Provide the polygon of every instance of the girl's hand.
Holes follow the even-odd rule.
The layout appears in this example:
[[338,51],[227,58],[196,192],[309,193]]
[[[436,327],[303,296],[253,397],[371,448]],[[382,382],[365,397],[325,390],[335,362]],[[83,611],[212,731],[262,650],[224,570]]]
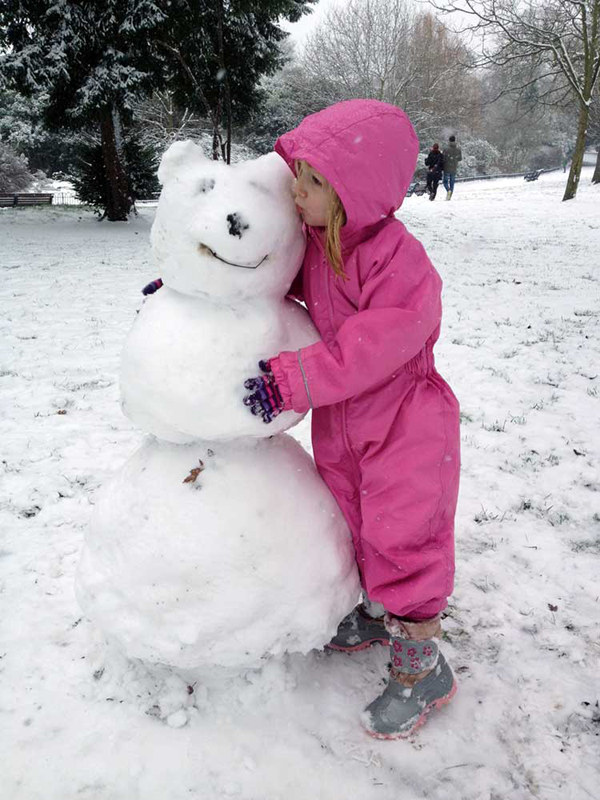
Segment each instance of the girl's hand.
[[284,402],[278,386],[270,367],[270,362],[261,360],[258,365],[264,375],[246,380],[244,384],[245,388],[253,392],[242,399],[244,403],[254,415],[262,417],[264,423],[268,424],[283,410]]

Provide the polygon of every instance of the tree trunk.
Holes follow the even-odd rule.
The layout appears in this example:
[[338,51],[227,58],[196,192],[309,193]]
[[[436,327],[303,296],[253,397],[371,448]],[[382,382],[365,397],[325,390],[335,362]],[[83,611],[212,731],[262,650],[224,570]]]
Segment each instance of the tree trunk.
[[226,119],[227,124],[226,133],[226,142],[222,145],[223,153],[223,158],[226,164],[230,164],[231,152],[232,115],[230,89],[228,75],[225,63],[224,34],[224,17],[225,13],[223,0],[218,0],[218,48],[219,70],[217,75],[217,79],[220,84],[220,97],[219,106],[224,95]]
[[220,157],[224,158],[222,139],[220,132],[220,122],[222,107],[222,102],[220,97],[212,118],[213,131],[212,155],[213,160],[219,160]]
[[132,202],[128,190],[128,184],[126,170],[117,144],[113,112],[109,109],[103,114],[101,122],[101,134],[102,150],[105,174],[107,185],[107,203],[105,215],[111,221],[126,221],[132,206]]
[[592,178],[592,184],[596,184],[600,183],[600,145],[598,145],[597,152],[597,156],[595,168]]
[[228,165],[231,161],[231,151],[232,129],[232,113],[230,91],[228,79],[226,76],[225,80],[226,82],[225,86],[226,98],[227,124],[226,156],[225,160]]
[[565,191],[563,201],[569,200],[575,198],[579,182],[582,167],[586,144],[586,140],[589,112],[589,105],[581,102],[580,109],[577,136],[575,147],[572,158],[571,166]]

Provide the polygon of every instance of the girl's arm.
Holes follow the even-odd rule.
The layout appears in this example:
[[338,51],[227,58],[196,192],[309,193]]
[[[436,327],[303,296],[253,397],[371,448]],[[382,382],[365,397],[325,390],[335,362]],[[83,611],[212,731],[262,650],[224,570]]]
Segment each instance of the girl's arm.
[[327,347],[322,341],[295,352],[283,352],[270,360],[271,369],[284,400],[283,409],[292,408],[298,412],[343,401],[368,390],[398,370],[420,352],[441,321],[441,279],[431,264],[421,244],[410,235],[406,235],[383,269],[375,266],[363,287],[358,312],[343,322],[333,343]]

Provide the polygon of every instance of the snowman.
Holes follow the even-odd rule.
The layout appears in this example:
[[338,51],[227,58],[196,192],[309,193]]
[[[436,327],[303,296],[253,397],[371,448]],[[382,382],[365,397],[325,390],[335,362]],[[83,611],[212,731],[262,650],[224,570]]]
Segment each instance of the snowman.
[[125,343],[121,372],[122,408],[130,420],[148,435],[141,446],[98,494],[75,582],[79,601],[87,615],[127,656],[182,669],[243,669],[260,667],[268,657],[320,648],[329,641],[341,619],[355,606],[360,590],[349,531],[334,500],[301,445],[283,432],[299,422],[302,415],[287,410],[267,426],[243,406],[244,381],[264,354],[297,349],[316,342],[318,336],[304,308],[284,297],[302,262],[305,242],[290,192],[292,176],[283,161],[274,153],[233,166],[208,160],[193,142],[174,143],[163,157],[158,175],[163,187],[151,236],[152,248],[165,286],[146,300]]

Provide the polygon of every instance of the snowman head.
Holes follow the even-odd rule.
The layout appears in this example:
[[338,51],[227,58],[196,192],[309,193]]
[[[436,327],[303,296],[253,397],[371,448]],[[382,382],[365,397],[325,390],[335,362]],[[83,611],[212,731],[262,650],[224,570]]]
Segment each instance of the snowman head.
[[192,141],[174,143],[163,156],[158,174],[162,190],[151,235],[152,246],[164,283],[179,292],[226,303],[267,296],[284,296],[302,263],[305,243],[300,221],[295,209],[291,191],[293,176],[284,161],[275,152],[234,166],[209,160]]

